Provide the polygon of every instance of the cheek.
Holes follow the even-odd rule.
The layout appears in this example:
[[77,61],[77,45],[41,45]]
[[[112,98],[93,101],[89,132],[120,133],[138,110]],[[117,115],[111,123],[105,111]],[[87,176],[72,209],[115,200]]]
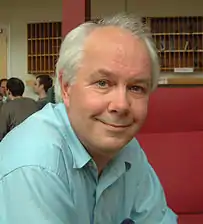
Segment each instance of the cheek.
[[145,120],[146,116],[147,116],[148,108],[148,98],[144,98],[144,99],[137,100],[132,106],[132,112],[135,120],[139,120],[141,121]]
[[108,104],[105,99],[105,97],[98,94],[93,91],[90,90],[92,89],[83,89],[82,91],[80,90],[73,92],[72,93],[70,97],[70,108],[74,103],[74,108],[77,108],[78,112],[84,117],[85,116],[94,116],[98,115],[102,113],[106,110]]
[[98,96],[94,94],[86,94],[85,96],[84,94],[83,101],[84,99],[83,104],[83,108],[90,113],[90,115],[94,116],[103,113],[103,111],[105,111],[107,107],[106,104],[105,100],[101,97]]

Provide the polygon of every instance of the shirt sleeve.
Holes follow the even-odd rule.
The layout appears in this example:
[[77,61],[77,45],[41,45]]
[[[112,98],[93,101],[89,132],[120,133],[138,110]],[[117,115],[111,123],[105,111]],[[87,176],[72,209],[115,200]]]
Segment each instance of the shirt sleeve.
[[8,125],[10,117],[9,119],[9,115],[7,111],[7,107],[6,103],[2,105],[0,109],[0,141],[2,140],[4,136],[8,133],[9,129]]
[[72,219],[76,220],[76,214],[74,214],[73,204],[71,199],[67,185],[58,175],[54,173],[38,167],[26,167],[22,168],[19,168],[1,179],[0,182],[0,223],[5,224],[15,224],[13,223],[28,224],[73,224]]
[[159,180],[157,176],[152,167],[148,164],[147,165],[147,171],[142,181],[139,185],[137,191],[138,189],[138,195],[135,201],[135,204],[134,209],[132,213],[132,218],[134,218],[136,224],[177,224],[177,217],[175,214],[167,205],[164,192]]

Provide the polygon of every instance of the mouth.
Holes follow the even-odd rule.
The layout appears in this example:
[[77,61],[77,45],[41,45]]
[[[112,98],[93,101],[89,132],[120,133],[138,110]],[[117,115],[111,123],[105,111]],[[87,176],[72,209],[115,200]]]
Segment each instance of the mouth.
[[124,129],[129,127],[133,124],[132,123],[128,124],[115,124],[106,122],[102,120],[96,119],[98,121],[102,123],[103,124],[116,129]]

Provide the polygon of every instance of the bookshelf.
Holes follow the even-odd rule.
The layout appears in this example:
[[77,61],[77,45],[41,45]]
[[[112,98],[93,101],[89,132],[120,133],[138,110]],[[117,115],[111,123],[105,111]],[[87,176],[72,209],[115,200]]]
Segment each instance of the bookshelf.
[[[177,79],[178,85],[181,82],[187,84],[202,83],[203,76],[199,78],[193,76],[194,73],[203,74],[203,16],[194,16],[192,17],[144,17],[143,20],[149,24],[158,52],[160,58],[161,70],[162,73],[174,73],[176,77],[172,78],[167,78],[167,83],[175,84]],[[31,23],[27,24],[28,66],[28,74],[55,74],[55,64],[59,55],[59,51],[62,40],[62,22],[42,22],[40,23]],[[174,71],[180,68],[182,72]]]
[[154,17],[146,18],[146,22],[150,24],[152,34],[157,47],[158,53],[160,58],[161,70],[163,72],[173,72],[182,71],[182,73],[203,72],[203,16],[197,16],[195,17]]
[[28,57],[28,74],[54,74],[55,68],[55,64],[58,58],[59,52],[60,47],[62,39],[62,26],[61,22],[50,22],[48,23],[31,23],[27,25],[27,35]]

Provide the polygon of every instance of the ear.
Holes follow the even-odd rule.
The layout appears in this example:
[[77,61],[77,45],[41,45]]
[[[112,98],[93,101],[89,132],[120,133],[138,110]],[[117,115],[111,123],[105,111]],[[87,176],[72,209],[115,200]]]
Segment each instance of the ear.
[[67,108],[68,106],[69,108],[69,103],[70,93],[71,85],[69,83],[65,82],[64,83],[63,76],[63,71],[60,71],[59,74],[58,80],[60,84],[61,89],[61,93],[63,100],[63,101]]
[[42,84],[39,86],[43,91],[44,89],[44,84]]
[[9,91],[11,90],[7,90],[6,95],[10,100],[12,100],[12,96],[13,97],[11,92]]
[[10,90],[6,90],[8,91],[6,92],[8,96],[12,94],[11,93]]

